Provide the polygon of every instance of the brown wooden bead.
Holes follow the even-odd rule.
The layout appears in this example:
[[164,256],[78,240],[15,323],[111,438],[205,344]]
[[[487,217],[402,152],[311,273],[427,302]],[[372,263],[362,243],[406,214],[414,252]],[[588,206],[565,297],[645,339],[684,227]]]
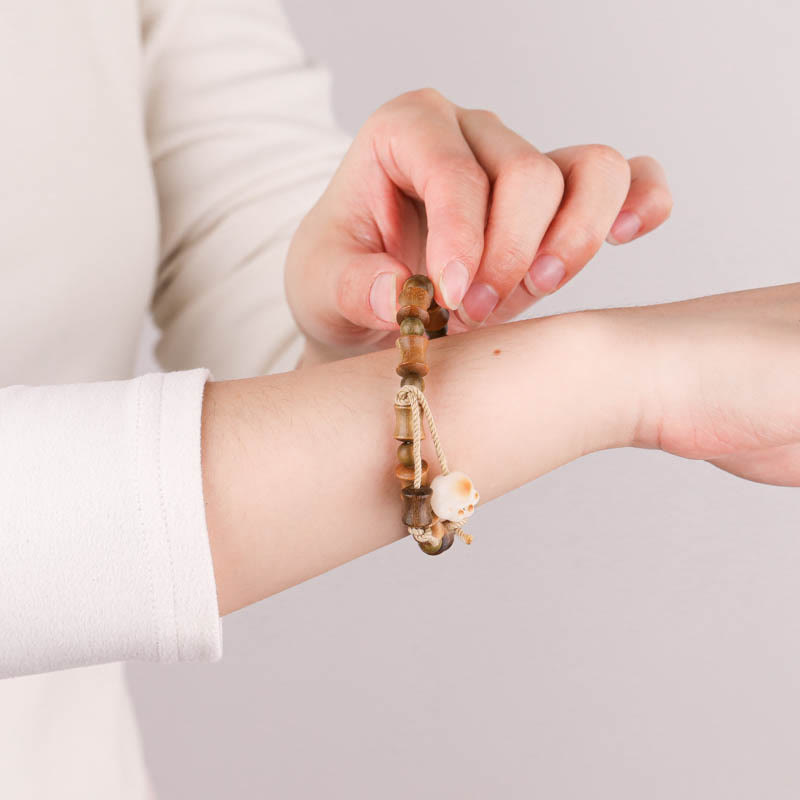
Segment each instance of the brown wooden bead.
[[397,454],[399,463],[406,466],[413,466],[414,461],[413,452],[413,442],[409,441],[402,441],[398,447]]
[[[393,437],[397,440],[413,441],[413,428],[412,411],[411,406],[407,406],[394,404],[395,414],[395,429]],[[421,439],[425,439],[425,429],[422,422],[420,426],[421,435]]]
[[407,317],[400,324],[400,331],[402,335],[425,335],[425,327],[421,319],[417,317]]
[[452,545],[455,538],[455,534],[446,528],[441,522],[436,520],[431,527],[431,532],[437,539],[431,542],[418,542],[419,548],[429,555],[438,555],[448,550]]
[[[399,464],[396,469],[396,477],[400,480],[403,487],[409,486],[414,483],[415,472],[412,459],[412,465]],[[422,484],[428,484],[428,463],[422,458],[422,476],[421,480]]]
[[453,544],[455,538],[455,534],[447,529],[443,538],[441,547],[435,555],[438,555],[448,550]]
[[411,486],[404,487],[401,492],[403,500],[403,522],[407,527],[424,528],[433,523],[433,514],[431,506],[432,489],[425,485],[418,488]]
[[425,327],[429,332],[441,330],[442,328],[446,328],[450,314],[449,310],[436,304],[431,306],[429,309],[429,321]]
[[428,373],[428,366],[425,360],[428,340],[424,335],[398,336],[396,344],[401,354],[401,362],[395,370],[401,377],[411,373],[423,376]]
[[401,307],[397,313],[396,318],[397,323],[401,325],[404,320],[410,317],[413,317],[421,320],[424,328],[427,328],[429,324],[430,318],[427,310],[421,307],[414,305],[406,305]]
[[419,375],[411,373],[405,376],[404,376],[401,382],[401,386],[411,385],[415,386],[424,392],[425,388],[425,382],[423,378]]
[[429,555],[436,555],[440,552],[443,543],[443,539],[437,539],[433,541],[417,542],[418,545],[423,552]]
[[428,339],[435,339],[443,337],[447,335],[447,326],[445,325],[444,327],[438,330],[434,331],[428,331]]
[[421,274],[411,276],[405,281],[401,289],[399,303],[401,306],[412,305],[427,309],[433,299],[434,293],[434,288],[432,283],[428,277]]

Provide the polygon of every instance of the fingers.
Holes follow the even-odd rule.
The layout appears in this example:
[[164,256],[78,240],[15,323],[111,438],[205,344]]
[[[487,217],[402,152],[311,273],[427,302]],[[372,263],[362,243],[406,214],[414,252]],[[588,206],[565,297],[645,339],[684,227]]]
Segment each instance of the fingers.
[[607,237],[608,242],[615,245],[626,243],[644,234],[648,233],[663,223],[670,215],[673,203],[665,172],[659,163],[651,157],[639,156],[629,160],[631,175],[631,183],[627,197]]
[[372,118],[369,131],[373,139],[373,149],[381,165],[391,180],[406,193],[424,202],[428,229],[426,260],[428,273],[436,288],[436,301],[450,309],[457,309],[478,268],[483,248],[489,190],[489,178],[474,156],[459,127],[455,106],[433,90],[426,89],[404,95],[389,103]]
[[473,325],[483,323],[499,304],[503,302],[523,279],[530,267],[544,235],[561,201],[564,183],[561,171],[555,163],[506,126],[492,112],[460,109],[458,117],[464,137],[492,183],[492,197],[481,262],[457,314],[465,324]]
[[[606,240],[614,244],[626,242],[654,229],[669,216],[672,201],[662,167],[650,157],[636,157],[629,162],[613,148],[601,145],[570,147],[543,154],[487,111],[461,109],[428,88],[400,96],[380,109],[363,129],[368,147],[359,150],[386,185],[378,192],[362,183],[366,203],[380,231],[379,241],[391,260],[379,263],[358,252],[359,270],[348,260],[338,283],[339,306],[346,320],[371,329],[388,330],[395,326],[386,302],[392,291],[396,299],[403,279],[418,266],[424,238],[425,264],[436,289],[436,301],[456,312],[461,325],[469,327],[514,316],[535,300],[560,288],[584,267]],[[407,228],[391,210],[403,204],[385,201],[392,191],[417,210],[422,232],[413,265],[403,251]]]
[[561,206],[543,239],[538,252],[523,283],[534,297],[540,297],[556,290],[573,277],[598,251],[616,218],[628,193],[631,175],[628,163],[616,150],[603,145],[588,145],[561,149],[547,154],[560,168],[565,177],[565,192]]

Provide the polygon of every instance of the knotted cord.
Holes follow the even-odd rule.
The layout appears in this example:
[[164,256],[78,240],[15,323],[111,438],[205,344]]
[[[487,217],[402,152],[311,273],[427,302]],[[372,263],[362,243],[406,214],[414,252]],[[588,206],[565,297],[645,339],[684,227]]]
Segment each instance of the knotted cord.
[[[399,406],[411,406],[413,442],[412,447],[414,462],[414,487],[420,489],[422,484],[422,460],[421,449],[422,427],[422,413],[427,421],[428,428],[443,475],[450,474],[447,461],[431,409],[423,392],[419,387],[410,384],[400,387],[396,396],[396,402]],[[441,520],[445,527],[457,535],[469,545],[472,541],[472,536],[464,531],[462,522],[446,520]],[[436,541],[430,526],[425,528],[408,528],[410,534],[419,542],[429,542]]]

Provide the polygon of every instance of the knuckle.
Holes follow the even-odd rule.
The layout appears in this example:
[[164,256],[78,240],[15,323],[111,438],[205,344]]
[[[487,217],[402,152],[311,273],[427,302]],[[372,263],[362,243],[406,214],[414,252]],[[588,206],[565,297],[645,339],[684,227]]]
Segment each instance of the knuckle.
[[584,147],[581,160],[597,169],[601,169],[610,173],[625,173],[629,175],[630,169],[628,162],[617,150],[610,146],[603,144],[591,144]]
[[470,116],[477,125],[482,126],[494,126],[503,124],[499,116],[493,111],[486,109],[468,109],[465,113]]
[[437,177],[444,183],[450,184],[456,181],[465,183],[473,190],[488,193],[490,183],[487,174],[474,158],[467,155],[452,155],[445,158],[439,165]]
[[561,168],[551,159],[543,155],[540,159],[541,163],[539,168],[542,170],[546,184],[558,192],[563,193],[565,181]]
[[661,184],[655,184],[649,188],[648,192],[651,202],[656,211],[657,216],[662,220],[666,220],[671,215],[673,208],[673,198],[669,188]]
[[451,104],[438,90],[428,87],[405,92],[385,102],[371,115],[370,120],[379,122],[383,120],[396,118],[398,114],[407,114],[414,111],[429,113],[431,109],[441,112],[445,111]]
[[504,165],[505,169],[513,174],[520,175],[524,177],[538,177],[544,172],[548,170],[548,168],[544,161],[551,161],[544,158],[532,148],[526,148],[517,151],[507,159]]
[[661,164],[654,158],[647,155],[640,156],[635,156],[629,160],[632,165],[635,164],[639,167],[642,168],[648,172],[652,172],[656,170],[661,170]]
[[424,87],[406,92],[399,96],[396,100],[404,104],[419,105],[436,108],[442,108],[451,105],[447,99],[436,89],[431,87]]
[[503,168],[509,174],[537,184],[559,194],[563,193],[564,185],[564,177],[561,170],[555,162],[546,156],[531,148],[519,151],[509,158]]

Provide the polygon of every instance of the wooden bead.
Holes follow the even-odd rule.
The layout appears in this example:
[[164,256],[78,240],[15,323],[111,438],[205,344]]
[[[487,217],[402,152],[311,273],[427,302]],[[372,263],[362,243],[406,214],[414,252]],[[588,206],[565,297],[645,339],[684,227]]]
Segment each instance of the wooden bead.
[[425,327],[421,319],[417,317],[407,317],[400,324],[400,331],[402,335],[425,335]]
[[409,441],[403,441],[398,447],[397,454],[399,463],[406,466],[413,466],[414,462],[413,453],[413,442]]
[[[399,464],[396,469],[395,475],[401,482],[402,487],[410,486],[414,481],[415,472],[412,459],[412,465]],[[428,463],[422,458],[422,482],[425,486],[428,482]]]
[[428,366],[425,360],[428,340],[425,336],[415,335],[399,336],[396,343],[401,355],[401,362],[395,370],[400,376],[405,376],[411,373],[423,376],[428,373]]
[[434,331],[428,331],[428,339],[435,339],[443,337],[447,335],[447,326],[445,325],[444,327],[438,330]]
[[442,540],[442,545],[436,555],[440,554],[446,551],[451,547],[453,543],[455,538],[455,534],[450,530],[446,529],[445,534]]
[[449,320],[450,313],[448,309],[442,307],[437,304],[433,304],[428,310],[429,314],[429,322],[425,327],[430,332],[445,329]]
[[433,514],[430,503],[432,492],[429,486],[422,486],[418,488],[408,486],[403,488],[401,492],[403,500],[403,522],[407,527],[424,528],[433,523]]
[[423,378],[419,375],[412,373],[404,376],[401,382],[401,386],[411,385],[415,386],[424,392],[425,387],[425,383]]
[[401,290],[399,302],[400,306],[413,305],[427,309],[433,299],[434,293],[434,288],[432,283],[428,277],[421,274],[411,276],[405,281]]
[[405,319],[412,317],[416,318],[422,321],[423,327],[427,329],[430,319],[429,315],[427,310],[419,306],[413,305],[406,305],[401,307],[397,313],[396,318],[398,324],[401,325]]
[[[407,406],[396,404],[394,405],[395,413],[395,429],[393,437],[397,440],[413,441],[413,423],[411,406]],[[425,439],[425,429],[423,424],[420,425],[421,435],[421,439]]]
[[438,555],[446,551],[452,546],[455,536],[441,522],[436,520],[431,527],[431,534],[435,537],[435,541],[429,542],[418,542],[420,549],[427,554],[432,555]]

